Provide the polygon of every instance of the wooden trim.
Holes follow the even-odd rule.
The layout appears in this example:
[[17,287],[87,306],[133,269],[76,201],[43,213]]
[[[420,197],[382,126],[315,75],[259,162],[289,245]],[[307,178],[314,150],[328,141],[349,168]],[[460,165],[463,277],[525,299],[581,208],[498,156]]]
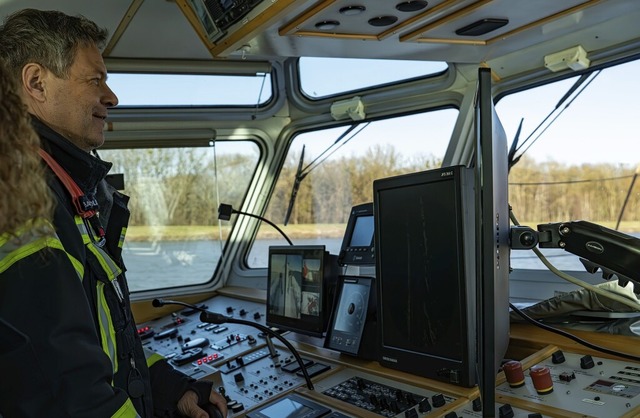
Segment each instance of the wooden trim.
[[458,3],[458,0],[447,0],[419,14],[410,18],[395,26],[387,30],[379,35],[379,39],[381,40],[393,34],[397,33],[403,29],[429,17],[449,7]]
[[221,295],[239,299],[246,300],[258,303],[266,303],[266,290],[259,289],[253,288],[237,287],[233,286],[227,286],[217,290],[217,293]]
[[497,36],[486,41],[488,45],[492,44],[499,41],[504,40],[509,37],[530,29],[534,27],[542,25],[584,9],[592,6],[602,1],[603,0],[590,0],[547,17],[538,20],[522,26],[513,30]]
[[479,0],[479,1],[457,11],[445,16],[442,18],[412,31],[400,37],[401,42],[416,40],[425,32],[468,14],[477,9],[489,3],[494,0]]
[[[277,30],[280,36],[289,35],[297,29],[297,27],[323,10],[330,6],[338,0],[323,0],[302,13],[286,24]],[[296,31],[296,35],[300,34]]]
[[[515,348],[520,354],[524,353],[523,347],[527,347],[531,353],[536,351],[549,344],[554,345],[561,349],[576,353],[593,355],[598,357],[614,359],[624,361],[630,361],[620,357],[604,353],[586,347],[568,338],[532,325],[517,323],[512,323],[510,329],[510,345],[509,349]],[[566,329],[562,330],[591,343],[598,346],[623,353],[633,354],[633,348],[638,346],[639,338],[631,336],[615,335],[604,333]]]
[[367,40],[378,41],[378,35],[358,34],[336,33],[332,33],[309,31],[298,31],[300,32],[295,32],[295,36],[318,37],[325,38],[344,39]]
[[216,44],[208,48],[213,56],[220,56],[225,53],[233,52],[240,47],[243,43],[247,42],[260,31],[265,29],[265,27],[286,12],[287,8],[298,0],[276,0],[266,10],[249,20],[244,19],[235,25],[244,25],[224,37]]
[[103,57],[109,56],[117,44],[134,17],[144,0],[133,0],[119,24],[109,40],[108,44],[107,44],[102,53]]
[[525,31],[542,25],[585,9],[603,1],[601,0],[589,0],[572,7],[529,23],[502,34],[496,36],[487,40],[474,40],[446,38],[422,37],[420,35],[436,27],[449,22],[493,0],[483,0],[458,11],[441,19],[426,25],[404,35],[400,36],[400,42],[406,42],[411,41],[421,43],[434,43],[457,44],[477,45],[481,46],[493,44]]
[[[147,322],[170,314],[179,310],[184,309],[184,307],[175,305],[169,305],[157,308],[152,306],[151,300],[143,300],[132,302],[131,304],[134,320],[138,324]],[[217,294],[216,292],[209,292],[192,295],[180,296],[171,299],[188,303],[195,304],[211,298]]]

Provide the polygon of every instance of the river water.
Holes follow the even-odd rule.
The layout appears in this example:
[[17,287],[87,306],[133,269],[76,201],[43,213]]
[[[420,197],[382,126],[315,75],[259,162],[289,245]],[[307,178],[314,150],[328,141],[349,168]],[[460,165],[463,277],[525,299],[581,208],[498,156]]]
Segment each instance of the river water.
[[[202,240],[200,241],[158,241],[153,243],[145,242],[129,242],[125,244],[124,254],[129,284],[132,291],[202,283],[209,280],[213,274],[221,254],[222,247],[219,241]],[[544,249],[544,253],[550,262],[560,270],[569,271],[585,271],[576,256],[560,249]],[[272,245],[287,245],[281,238],[273,240],[257,240],[250,255],[249,266],[255,268],[266,267],[268,260],[268,248]],[[515,269],[547,269],[533,252],[529,250],[511,251],[511,266]],[[295,245],[325,245],[330,254],[338,254],[342,243],[341,239],[305,240],[294,240]]]

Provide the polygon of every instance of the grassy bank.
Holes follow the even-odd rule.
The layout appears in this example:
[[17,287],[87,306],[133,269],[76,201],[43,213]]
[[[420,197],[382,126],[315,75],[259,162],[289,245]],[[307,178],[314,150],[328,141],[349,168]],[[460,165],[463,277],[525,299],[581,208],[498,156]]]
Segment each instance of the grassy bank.
[[[134,241],[148,241],[153,240],[174,241],[197,240],[215,240],[220,239],[220,231],[218,226],[129,226],[127,233],[127,240]],[[341,238],[345,232],[346,224],[305,224],[299,225],[278,226],[293,240],[314,238],[318,237]],[[621,222],[620,231],[635,233],[640,232],[640,221]],[[280,237],[279,233],[271,227],[261,229],[257,239],[272,239]],[[611,229],[615,228],[616,222],[612,221],[594,222],[595,223]],[[227,239],[231,227],[222,226],[222,240]],[[521,224],[534,228],[538,225],[547,222],[526,222],[520,221]]]
[[[130,226],[127,231],[127,240],[132,241],[148,241],[153,240],[174,241],[197,240],[213,240],[220,239],[220,234],[222,234],[222,239],[226,240],[230,231],[230,227],[223,226],[220,231],[219,226]],[[285,227],[278,225],[292,240],[320,237],[340,238],[344,235],[346,224],[315,224],[311,225],[305,224],[303,225],[289,225]],[[281,237],[278,231],[270,227],[266,227],[261,230],[257,239],[272,239]]]

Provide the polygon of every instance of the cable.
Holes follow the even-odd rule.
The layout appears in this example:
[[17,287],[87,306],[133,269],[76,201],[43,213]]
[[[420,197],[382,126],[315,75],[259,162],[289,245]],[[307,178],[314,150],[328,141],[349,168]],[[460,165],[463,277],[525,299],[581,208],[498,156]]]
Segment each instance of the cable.
[[511,303],[509,303],[510,308],[526,321],[545,330],[561,335],[589,348],[604,353],[635,361],[640,361],[640,356],[636,356],[629,354],[616,351],[590,343],[570,333],[550,326],[542,323],[530,317],[523,312]]

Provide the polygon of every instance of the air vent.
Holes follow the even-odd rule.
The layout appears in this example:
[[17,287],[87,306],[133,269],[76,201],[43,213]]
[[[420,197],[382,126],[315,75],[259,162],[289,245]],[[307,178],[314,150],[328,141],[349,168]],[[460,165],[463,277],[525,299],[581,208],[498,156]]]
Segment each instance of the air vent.
[[509,23],[508,19],[496,18],[485,18],[472,23],[462,28],[456,30],[455,33],[460,36],[480,36],[500,28]]

